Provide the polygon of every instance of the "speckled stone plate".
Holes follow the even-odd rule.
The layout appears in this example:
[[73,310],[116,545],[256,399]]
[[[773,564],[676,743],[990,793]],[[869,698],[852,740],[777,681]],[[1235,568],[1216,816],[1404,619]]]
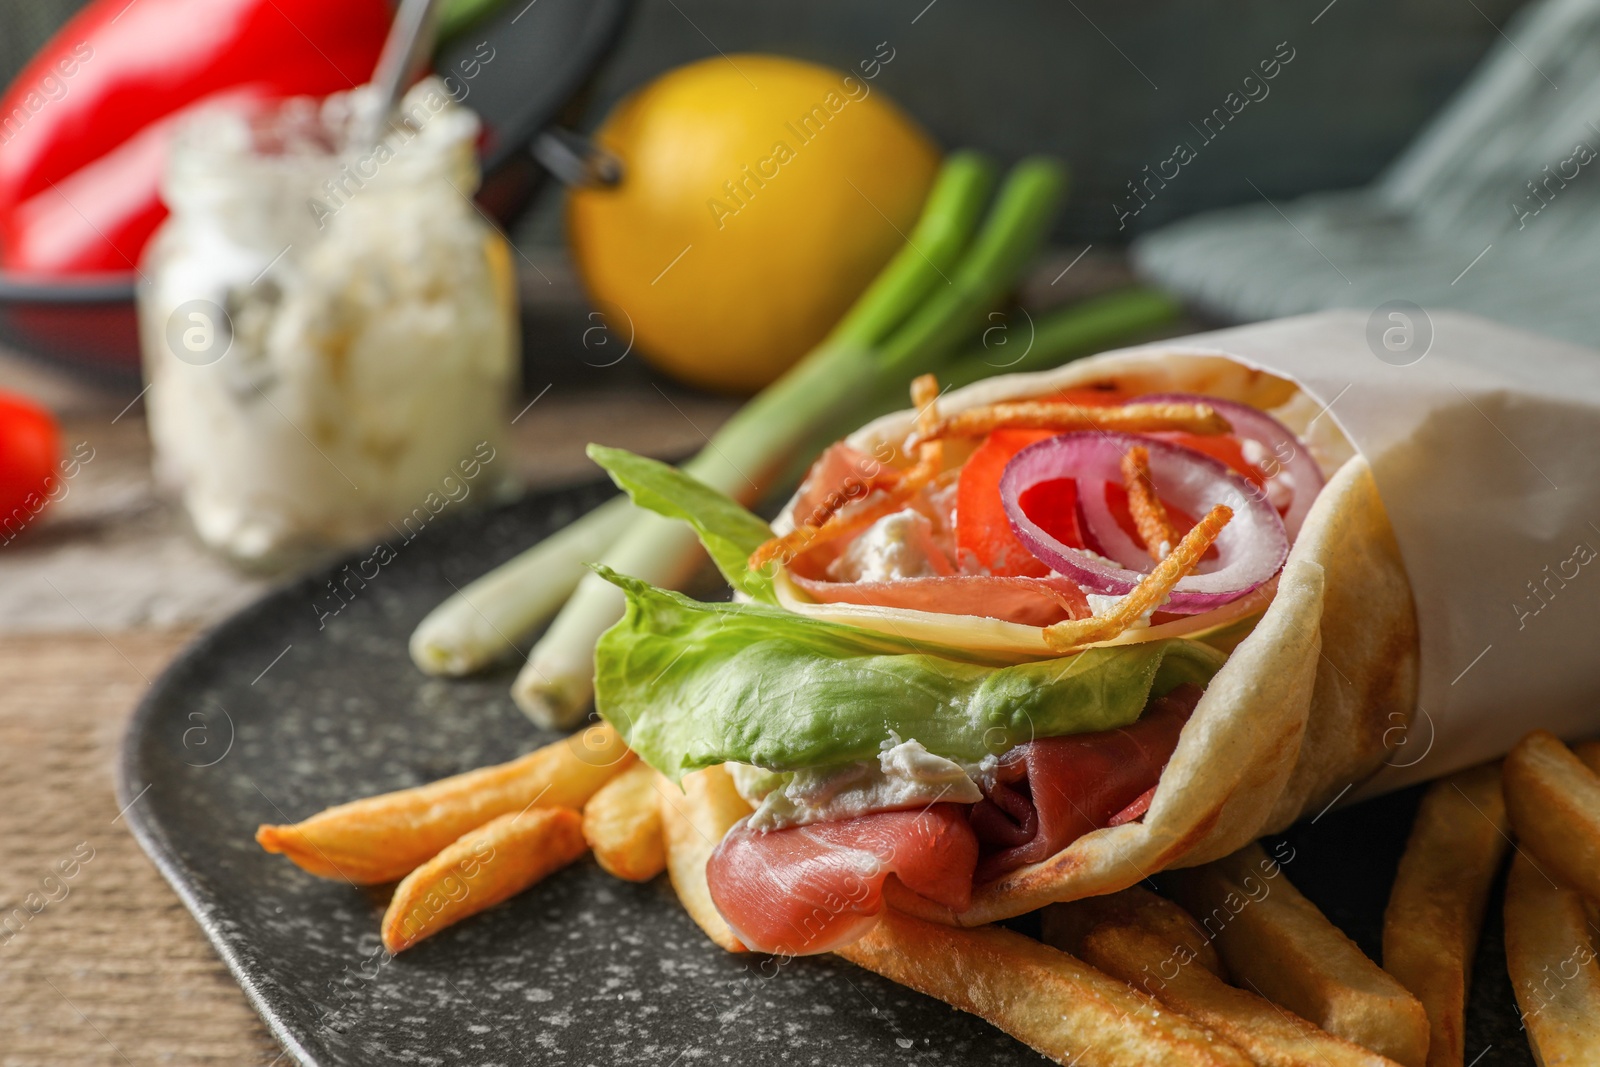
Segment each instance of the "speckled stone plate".
[[[977,1019],[830,957],[783,960],[728,955],[709,943],[678,906],[664,877],[644,886],[615,881],[586,858],[524,894],[390,959],[377,938],[387,892],[316,879],[254,845],[257,824],[296,821],[330,805],[509,759],[553,739],[518,713],[507,694],[514,667],[465,681],[428,678],[412,667],[405,642],[416,622],[450,592],[600,502],[607,490],[595,486],[532,495],[499,510],[440,515],[408,541],[392,539],[393,560],[379,567],[363,551],[339,568],[279,590],[206,635],[171,666],[139,708],[125,740],[117,790],[133,832],[184,901],[292,1058],[305,1065],[366,1064],[845,1064],[1040,1064],[1041,1057]],[[1330,814],[1287,835],[1298,854],[1289,869],[1297,884],[1374,955],[1382,907],[1417,796],[1412,792]],[[1467,1058],[1489,1050],[1476,1065],[1532,1063],[1517,1027],[1500,947],[1497,899],[1478,964]]]

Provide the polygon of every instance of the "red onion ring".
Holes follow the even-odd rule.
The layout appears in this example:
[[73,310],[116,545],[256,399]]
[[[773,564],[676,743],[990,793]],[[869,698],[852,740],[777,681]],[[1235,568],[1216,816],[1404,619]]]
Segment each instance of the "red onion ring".
[[1201,403],[1209,405],[1230,423],[1233,437],[1256,442],[1265,449],[1275,470],[1258,467],[1267,479],[1282,478],[1293,493],[1292,501],[1281,518],[1291,541],[1296,537],[1311,507],[1325,482],[1322,471],[1305,443],[1275,418],[1258,409],[1242,403],[1191,394],[1171,393],[1137,397],[1137,403]]
[[1120,460],[1130,448],[1142,445],[1149,451],[1151,479],[1162,499],[1190,514],[1203,517],[1218,503],[1232,508],[1233,517],[1214,543],[1219,559],[1202,563],[1197,571],[1179,581],[1161,610],[1177,614],[1197,614],[1242,598],[1273,577],[1284,564],[1290,544],[1282,519],[1259,489],[1215,459],[1185,447],[1142,436],[1108,432],[1076,432],[1040,441],[1018,452],[1006,466],[999,485],[1003,504],[1015,535],[1033,555],[1086,590],[1106,595],[1127,595],[1154,565],[1146,558],[1141,571],[1059,542],[1029,518],[1020,505],[1021,494],[1039,482],[1062,478],[1078,478],[1081,483],[1121,480]]
[[1077,504],[1080,522],[1080,532],[1088,549],[1119,563],[1126,568],[1137,570],[1148,565],[1151,559],[1149,552],[1143,546],[1128,535],[1113,515],[1106,498],[1107,482],[1081,478],[1078,482]]

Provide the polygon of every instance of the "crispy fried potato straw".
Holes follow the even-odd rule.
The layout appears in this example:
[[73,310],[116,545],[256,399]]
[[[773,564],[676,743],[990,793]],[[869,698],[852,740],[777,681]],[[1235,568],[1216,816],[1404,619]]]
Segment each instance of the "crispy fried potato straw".
[[1507,810],[1520,842],[1543,869],[1559,876],[1592,899],[1600,899],[1600,778],[1554,735],[1539,729],[1525,736],[1504,759],[1503,782]]
[[868,936],[837,951],[838,955],[862,967],[983,1018],[1056,1062],[1081,1067],[1145,1067],[1156,1064],[1184,1067],[1245,1067],[1251,1060],[1206,1028],[1071,956],[1024,935],[1000,927],[954,928],[914,918],[889,908]]
[[1502,796],[1500,767],[1497,763],[1464,771],[1436,781],[1423,798],[1398,869],[1383,920],[1383,966],[1423,1003],[1430,1023],[1427,1067],[1460,1067],[1464,1062],[1464,1011],[1474,957],[1491,884],[1509,843],[1506,810]]
[[[858,532],[885,516],[898,511],[940,473],[943,455],[942,443],[930,440],[918,446],[918,463],[904,471],[893,487],[882,491],[881,495],[861,500],[846,508],[847,500],[839,502],[834,509],[820,508],[808,518],[808,522],[781,536],[773,538],[761,545],[748,559],[748,568],[755,570],[775,561],[785,562],[811,548]],[[919,409],[918,427],[931,427],[938,419],[936,405],[939,389],[935,375],[925,374],[914,380],[911,386],[912,403]]]
[[1067,905],[1052,905],[1045,914],[1044,940],[1077,955],[1086,962],[1146,992],[1170,1008],[1200,1022],[1243,1050],[1261,1067],[1394,1067],[1393,1061],[1326,1032],[1249,991],[1229,985],[1204,964],[1202,953],[1210,947],[1205,934],[1179,906],[1138,887],[1111,896],[1090,898]]
[[936,377],[932,374],[924,374],[914,379],[911,385],[911,399],[917,410],[917,432],[924,442],[918,445],[919,466],[937,468],[942,458],[942,445],[930,436],[940,421],[937,409],[937,401],[940,393]]
[[1115,407],[1086,407],[1067,401],[1005,401],[968,410],[918,429],[915,442],[956,437],[982,437],[997,429],[1043,429],[1061,432],[1088,431],[1138,433],[1180,431],[1203,435],[1225,434],[1232,429],[1227,420],[1208,405],[1185,403],[1132,403]]
[[1057,650],[1066,651],[1088,643],[1110,639],[1130,627],[1142,616],[1160,605],[1180,580],[1192,571],[1232,517],[1232,510],[1224,505],[1216,505],[1139,584],[1107,615],[1056,623],[1043,631],[1046,643]]
[[482,768],[417,787],[338,805],[295,825],[262,825],[255,838],[267,852],[282,853],[312,875],[359,884],[396,882],[464,834],[498,816],[533,806],[578,808],[635,758],[613,727],[600,723],[508,763]]
[[393,955],[453,924],[505,900],[573,862],[586,851],[579,814],[570,808],[531,808],[499,816],[458,839],[408,875],[398,886],[382,920],[381,934],[384,947]]
[[724,766],[717,765],[683,776],[681,790],[662,777],[658,793],[668,869],[673,887],[687,912],[714,943],[731,952],[746,951],[713,904],[706,878],[706,865],[713,851],[733,824],[751,813],[751,809],[734,786],[733,779]]
[[635,763],[596,792],[583,809],[583,834],[600,866],[615,877],[636,882],[647,881],[664,870],[666,861],[660,810],[659,789],[669,788],[654,769],[641,761]]
[[[1423,1006],[1402,985],[1375,964],[1292,885],[1279,867],[1255,844],[1206,866],[1177,872],[1171,883],[1176,899],[1210,930],[1213,919],[1219,925],[1213,936],[1220,955],[1235,981],[1337,1036],[1409,1067],[1424,1067],[1430,1028]],[[1278,872],[1268,880],[1261,875],[1270,869]]]
[[1158,562],[1163,558],[1162,546],[1170,547],[1179,543],[1180,538],[1154,488],[1150,470],[1148,449],[1141,445],[1132,447],[1123,457],[1121,466],[1131,514],[1138,533],[1152,559]]
[[1513,858],[1506,886],[1504,910],[1506,957],[1513,988],[1531,1046],[1541,1067],[1588,1067],[1600,1061],[1600,975],[1584,900],[1579,892],[1553,880],[1520,850]]

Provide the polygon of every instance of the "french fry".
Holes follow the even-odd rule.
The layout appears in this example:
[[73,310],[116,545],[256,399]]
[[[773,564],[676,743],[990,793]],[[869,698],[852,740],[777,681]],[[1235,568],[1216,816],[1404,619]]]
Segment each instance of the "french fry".
[[1234,980],[1334,1035],[1409,1067],[1424,1067],[1429,1039],[1429,1020],[1420,1002],[1371,960],[1290,883],[1280,867],[1254,844],[1207,866],[1178,872],[1172,881],[1174,896],[1209,933]]
[[658,793],[667,868],[674,889],[687,912],[714,943],[731,952],[747,951],[712,903],[706,877],[706,862],[729,829],[753,810],[735,788],[731,774],[719,764],[684,776],[681,790],[663,778]]
[[648,881],[664,869],[666,862],[658,791],[666,785],[659,773],[641,761],[634,764],[600,788],[583,808],[583,834],[600,866],[615,877],[636,882]]
[[595,792],[635,758],[612,726],[600,724],[512,761],[456,775],[419,787],[393,792],[333,807],[295,825],[261,825],[255,839],[268,852],[285,854],[307,873],[358,884],[380,884],[399,880],[471,830],[502,814],[520,811],[530,806],[580,808]]
[[1583,899],[1578,891],[1554,881],[1521,852],[1514,856],[1507,883],[1504,908],[1506,953],[1509,972],[1529,1041],[1540,1067],[1587,1067],[1600,1062],[1600,974]]
[[1137,887],[1119,893],[1069,905],[1052,905],[1042,913],[1043,937],[1047,943],[1073,954],[1092,929],[1114,918],[1125,923],[1134,923],[1164,940],[1189,962],[1220,978],[1226,979],[1225,969],[1210,939],[1190,915],[1179,906],[1151,892]]
[[866,937],[836,952],[853,963],[981,1017],[1058,1063],[1082,1067],[1139,1067],[1156,1064],[1178,1067],[1243,1067],[1251,1062],[1242,1052],[1200,1024],[1166,1008],[1148,996],[1061,951],[1002,927],[957,928],[929,922],[886,908],[880,921]]
[[1506,757],[1503,771],[1506,808],[1520,843],[1544,871],[1551,872],[1592,899],[1600,899],[1600,778],[1555,736],[1540,729],[1525,736]]
[[1421,1001],[1430,1022],[1427,1067],[1460,1067],[1464,1062],[1464,1012],[1473,961],[1491,885],[1509,844],[1505,803],[1502,796],[1500,767],[1496,764],[1463,771],[1434,782],[1422,800],[1400,864],[1384,916],[1383,967]]
[[586,851],[579,814],[570,808],[530,808],[521,812],[506,813],[461,837],[401,880],[382,919],[381,934],[384,947],[393,955],[451,925],[506,900],[577,859]]
[[1227,984],[1207,963],[1214,961],[1206,935],[1179,906],[1138,887],[1108,896],[1048,907],[1044,917],[1044,940],[1152,996],[1171,1009],[1192,1018],[1240,1048],[1260,1067],[1394,1067],[1394,1061],[1330,1034],[1253,993]]

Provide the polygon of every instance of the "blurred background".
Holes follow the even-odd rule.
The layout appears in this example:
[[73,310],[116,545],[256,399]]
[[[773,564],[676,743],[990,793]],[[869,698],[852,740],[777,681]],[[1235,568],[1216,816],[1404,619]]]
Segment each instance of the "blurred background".
[[[1514,0],[1299,3],[1160,4],[1136,10],[1106,2],[973,5],[936,1],[762,5],[672,0],[580,4],[470,3],[433,65],[471,91],[462,103],[484,115],[499,139],[484,145],[487,185],[479,200],[514,245],[521,383],[528,398],[551,386],[546,409],[572,412],[579,427],[615,412],[613,443],[682,455],[735,408],[721,390],[684,389],[694,375],[663,375],[638,355],[614,361],[626,337],[604,350],[606,298],[579,282],[563,222],[566,186],[550,179],[529,148],[542,128],[592,134],[625,96],[685,63],[746,53],[770,53],[805,60],[860,77],[872,62],[870,89],[891,99],[943,149],[974,148],[1004,167],[1029,154],[1053,155],[1070,169],[1070,188],[1029,275],[1047,306],[1113,290],[1135,280],[1130,241],[1216,209],[1287,204],[1305,194],[1362,187],[1377,178],[1442,110],[1505,35],[1520,5]],[[0,615],[38,626],[71,623],[79,615],[45,584],[32,556],[69,534],[102,538],[92,561],[124,577],[113,582],[72,565],[57,577],[103,596],[131,581],[116,549],[146,526],[159,527],[163,551],[190,577],[191,597],[164,573],[105,616],[116,625],[204,620],[252,596],[261,583],[215,563],[178,535],[184,520],[150,491],[142,400],[110,423],[143,389],[130,290],[140,239],[44,278],[16,259],[24,240],[0,235],[1,387],[37,398],[68,421],[65,435],[113,441],[81,484],[0,559]],[[1171,335],[1217,324],[1328,304],[1322,293],[1276,308],[1274,287],[1241,280],[1242,300],[1207,292],[1205,263],[1189,292],[1168,285],[1184,314],[1152,332]],[[0,75],[25,93],[19,78],[83,5],[69,0],[19,0],[0,11]],[[520,482],[548,484],[586,476],[582,433],[554,416],[515,422]],[[165,3],[136,0],[124,15],[112,4],[100,18],[114,32]],[[146,45],[169,58],[194,47],[177,24]],[[1182,141],[1198,150],[1175,180],[1151,183]],[[54,211],[93,239],[111,227],[88,210]],[[75,100],[69,76],[59,104],[45,93],[35,127]],[[470,81],[461,72],[474,53],[497,55]],[[1271,80],[1259,75],[1276,54],[1293,56]],[[1251,92],[1261,96],[1232,117],[1225,102]],[[172,109],[154,105],[137,121],[152,123]],[[373,47],[373,27],[343,27]],[[1273,216],[1276,240],[1301,240]],[[23,141],[0,145],[0,169]],[[85,404],[93,408],[81,433],[72,425]],[[356,80],[342,69],[323,90]],[[147,559],[151,545],[143,538],[129,550]],[[1371,308],[1383,300],[1332,294]],[[232,0],[217,11],[242,12],[251,6]],[[1467,264],[1444,257],[1446,276]]]

